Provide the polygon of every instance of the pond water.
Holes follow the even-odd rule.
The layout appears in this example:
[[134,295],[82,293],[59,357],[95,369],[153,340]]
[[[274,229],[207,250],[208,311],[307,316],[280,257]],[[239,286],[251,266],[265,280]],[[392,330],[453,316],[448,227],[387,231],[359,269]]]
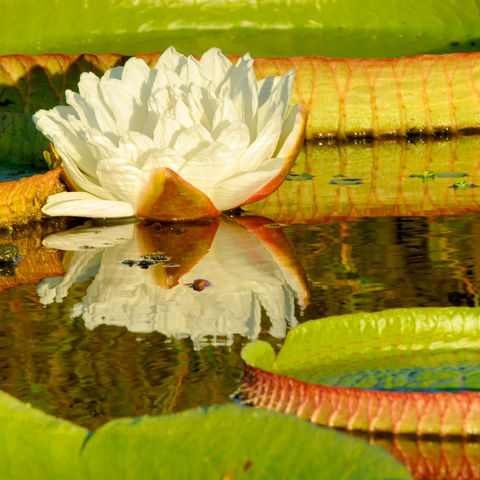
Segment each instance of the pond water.
[[[264,339],[279,349],[288,330],[300,322],[332,315],[399,307],[480,305],[480,191],[480,138],[466,138],[341,144],[306,144],[290,176],[278,192],[265,201],[246,207],[243,214],[190,223],[166,224],[142,222],[68,222],[51,222],[0,234],[0,388],[42,410],[93,429],[116,417],[171,413],[193,407],[231,402],[243,371],[240,350],[249,340]],[[480,355],[468,355],[422,363],[422,369],[409,366],[364,369],[360,372],[330,372],[330,384],[391,389],[444,390],[479,389]],[[389,450],[420,452],[425,447],[391,440]],[[466,184],[453,188],[466,175]],[[423,381],[435,376],[437,383]],[[370,438],[373,443],[387,442]]]
[[[480,216],[472,213],[458,216],[373,218],[319,225],[294,225],[283,228],[257,217],[251,225],[242,217],[242,225],[231,219],[187,225],[127,225],[82,227],[75,233],[47,236],[43,247],[38,236],[37,245],[22,246],[21,238],[16,240],[20,250],[28,250],[12,271],[2,271],[5,288],[16,278],[19,285],[0,291],[2,318],[0,338],[0,388],[45,411],[92,428],[118,416],[169,413],[192,407],[231,401],[228,397],[235,391],[242,368],[239,351],[246,342],[255,338],[267,339],[278,349],[287,330],[298,322],[330,315],[397,307],[464,305],[478,305],[480,283],[478,235],[476,231]],[[34,271],[49,277],[26,285]],[[464,360],[463,368],[479,366],[477,358]],[[211,284],[194,290],[196,280],[205,279]],[[67,252],[52,248],[52,244],[70,248]],[[164,260],[147,260],[154,255]],[[356,383],[346,377],[343,382]]]

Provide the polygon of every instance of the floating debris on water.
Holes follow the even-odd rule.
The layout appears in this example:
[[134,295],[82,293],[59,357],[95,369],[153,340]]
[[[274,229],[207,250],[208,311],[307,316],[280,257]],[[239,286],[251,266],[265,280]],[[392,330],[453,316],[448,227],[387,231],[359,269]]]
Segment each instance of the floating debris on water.
[[440,172],[435,174],[435,176],[439,178],[459,178],[468,176],[468,174],[459,172]]
[[364,184],[361,178],[349,178],[341,177],[343,178],[335,177],[330,182],[330,184],[342,186],[347,186]]
[[286,181],[300,181],[311,180],[313,177],[314,176],[310,174],[305,172],[304,173],[298,174],[289,173],[287,176]]
[[422,174],[413,174],[408,177],[413,178],[420,178],[424,181],[434,180],[436,178],[460,178],[468,176],[468,174],[461,172],[440,172],[436,173],[431,170],[427,170],[422,172]]
[[191,288],[196,291],[202,291],[206,288],[210,286],[211,286],[211,284],[208,280],[204,279],[197,279],[190,283],[185,284],[185,286],[189,286],[189,288]]
[[435,179],[435,172],[431,170],[426,170],[421,173],[423,174],[412,174],[408,177],[413,178],[421,178],[423,182],[424,181],[427,181]]
[[477,188],[477,185],[473,184],[469,184],[464,180],[460,181],[456,181],[452,186],[451,184],[449,188],[452,188],[456,190],[464,190],[468,188]]
[[272,223],[268,224],[263,225],[268,228],[282,228],[286,226],[285,224],[279,223]]
[[17,262],[23,258],[19,253],[18,247],[16,245],[5,243],[7,244],[0,244],[0,276],[4,276],[13,277],[15,274],[15,266],[19,263]]
[[156,262],[149,260],[147,260],[143,259],[143,260],[136,262],[136,265],[143,269],[146,269],[156,264]]
[[121,261],[122,264],[130,267],[137,266],[143,269],[147,269],[158,264],[162,264],[166,267],[171,267],[173,266],[178,267],[178,264],[167,264],[163,263],[171,260],[171,257],[165,255],[165,252],[161,251],[157,251],[152,253],[141,256],[139,260],[127,259]]

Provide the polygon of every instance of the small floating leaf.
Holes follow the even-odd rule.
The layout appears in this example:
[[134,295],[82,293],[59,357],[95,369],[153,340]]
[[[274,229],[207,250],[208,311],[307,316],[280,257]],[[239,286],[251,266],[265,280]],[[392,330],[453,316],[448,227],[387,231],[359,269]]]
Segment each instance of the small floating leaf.
[[355,185],[359,185],[363,183],[362,179],[358,178],[334,178],[336,179],[330,181],[330,184],[337,185],[346,186]]
[[334,178],[338,178],[345,177],[345,175],[341,174],[337,174],[332,177]]
[[468,184],[466,181],[462,180],[463,181],[458,181],[451,185],[450,188],[454,188],[456,190],[464,190],[468,188],[475,188],[478,186],[474,184]]
[[285,179],[288,181],[301,181],[310,180],[314,177],[312,175],[305,172],[301,174],[294,174],[292,173],[288,174],[287,178]]
[[459,172],[441,172],[434,174],[439,178],[459,178],[468,176],[468,174]]
[[431,170],[425,170],[427,171],[423,171],[422,174],[413,174],[409,176],[412,178],[420,178],[424,181],[433,180],[436,176],[435,172]]

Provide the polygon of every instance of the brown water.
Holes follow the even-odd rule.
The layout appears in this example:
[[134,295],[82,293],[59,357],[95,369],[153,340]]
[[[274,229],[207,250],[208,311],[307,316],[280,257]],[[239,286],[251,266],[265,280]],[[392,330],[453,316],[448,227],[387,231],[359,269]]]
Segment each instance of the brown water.
[[[451,139],[399,140],[365,143],[306,143],[289,178],[272,197],[246,207],[245,216],[184,224],[91,224],[71,230],[63,220],[0,233],[0,389],[47,412],[93,429],[116,417],[171,413],[198,406],[230,402],[243,370],[239,350],[248,342],[260,337],[279,349],[288,330],[302,321],[338,314],[401,307],[463,305],[476,307],[480,302],[480,212],[480,177],[480,137],[463,137]],[[480,478],[480,443],[388,437],[366,439],[382,446],[409,467],[416,478]],[[433,178],[411,177],[429,171],[442,174]],[[455,190],[451,185],[465,178],[466,186]],[[360,179],[351,183],[344,178]]]
[[[19,259],[14,272],[3,270],[4,291],[0,292],[0,388],[47,412],[91,428],[118,416],[169,413],[192,407],[228,402],[242,372],[239,350],[249,340],[262,337],[278,348],[286,331],[297,322],[328,315],[396,307],[463,305],[478,305],[480,282],[479,213],[454,216],[373,218],[316,225],[293,225],[282,229],[266,220],[211,222],[184,226],[130,225],[128,231],[95,226],[75,234],[52,237],[41,247],[40,239],[46,232],[13,239],[24,258]],[[207,279],[211,285],[199,291],[192,288],[196,279]],[[158,258],[145,269],[139,263],[154,252]],[[50,247],[53,242],[70,246],[67,253]]]

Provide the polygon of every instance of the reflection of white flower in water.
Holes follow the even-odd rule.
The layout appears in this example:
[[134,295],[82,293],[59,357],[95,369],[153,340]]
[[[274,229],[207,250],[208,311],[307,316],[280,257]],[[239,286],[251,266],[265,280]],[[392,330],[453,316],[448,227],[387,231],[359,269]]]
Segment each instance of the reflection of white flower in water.
[[247,53],[235,66],[217,49],[211,49],[199,60],[181,55],[171,46],[160,58],[152,71],[141,58],[132,58],[123,66],[110,69],[100,79],[91,72],[80,75],[79,94],[66,90],[67,106],[59,106],[47,111],[41,110],[34,115],[35,124],[54,144],[63,161],[62,165],[73,192],[65,192],[50,196],[43,210],[46,214],[94,217],[125,217],[133,215],[161,220],[189,219],[216,216],[221,212],[265,197],[275,190],[287,175],[302,144],[306,113],[300,104],[289,109],[294,73],[293,69],[281,77],[270,77],[257,82],[253,69],[253,61]]
[[[223,218],[203,225],[182,225],[183,233],[172,232],[168,226],[159,226],[160,231],[155,232],[141,224],[109,228],[80,228],[47,237],[44,243],[50,247],[75,249],[65,275],[60,281],[47,279],[38,286],[39,295],[44,303],[61,300],[73,282],[90,274],[95,275],[82,302],[73,308],[72,317],[82,316],[87,327],[92,329],[101,324],[123,326],[134,332],[159,332],[178,338],[190,336],[197,347],[209,342],[205,336],[214,336],[213,343],[231,343],[233,334],[239,334],[252,339],[259,335],[263,307],[271,323],[270,334],[279,338],[285,335],[286,327],[295,325],[295,296],[301,308],[305,306],[308,296],[303,275],[291,253],[283,232],[265,227],[262,220],[254,219],[249,230],[248,220],[242,219],[247,227]],[[129,266],[123,262],[127,260],[140,262],[145,255],[154,253],[157,259],[163,256],[157,250],[163,250],[168,257],[148,268],[142,269],[137,265]],[[197,292],[190,286],[198,279],[206,279],[211,285]],[[105,241],[118,244],[112,247],[101,248]],[[187,249],[181,252],[178,247],[183,244]],[[179,268],[165,265],[180,264]],[[103,237],[98,241],[99,231]],[[98,248],[84,248],[91,245]],[[129,233],[130,239],[124,240]]]

